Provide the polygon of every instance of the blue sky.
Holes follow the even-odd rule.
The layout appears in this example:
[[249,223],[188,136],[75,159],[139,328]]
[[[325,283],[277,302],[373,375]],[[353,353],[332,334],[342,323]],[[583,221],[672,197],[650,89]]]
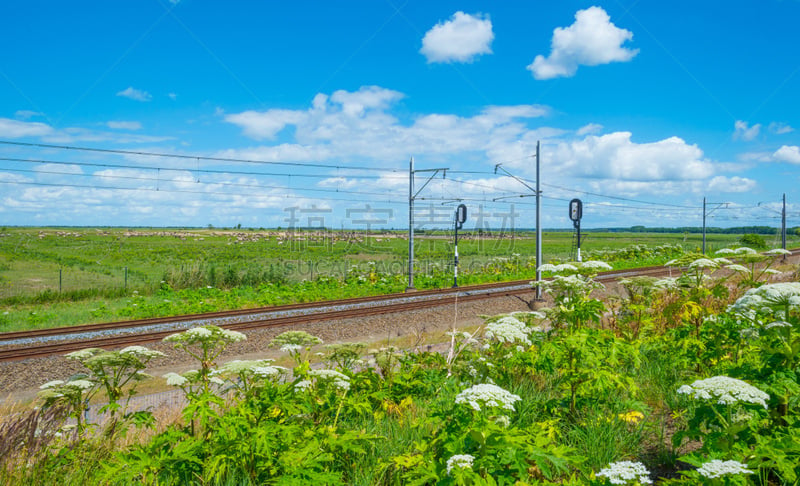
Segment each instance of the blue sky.
[[[583,227],[701,225],[703,197],[711,203],[710,226],[778,225],[781,196],[787,194],[789,225],[799,225],[800,93],[800,3],[796,0],[673,2],[618,1],[598,2],[436,2],[387,0],[330,2],[154,0],[73,3],[33,1],[5,5],[0,41],[0,225],[229,226],[406,227],[408,220],[408,161],[413,156],[416,170],[446,168],[419,193],[415,202],[420,227],[447,228],[455,203],[470,207],[468,227],[533,227],[534,204],[531,191],[507,173],[533,184],[535,143],[540,140],[543,226],[568,228],[567,203],[576,196],[585,202]],[[432,173],[416,173],[418,189]]]

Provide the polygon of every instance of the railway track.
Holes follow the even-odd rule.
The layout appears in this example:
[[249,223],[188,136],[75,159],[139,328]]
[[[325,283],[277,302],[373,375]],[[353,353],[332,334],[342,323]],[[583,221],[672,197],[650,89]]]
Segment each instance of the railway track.
[[[59,355],[90,347],[113,348],[157,342],[169,335],[187,328],[207,324],[214,324],[227,329],[245,332],[249,330],[295,326],[313,322],[329,321],[416,310],[477,300],[508,296],[519,296],[533,293],[529,280],[485,284],[447,289],[428,290],[325,302],[308,303],[161,318],[84,325],[53,329],[0,333],[0,362]],[[597,280],[606,281],[637,275],[668,276],[672,269],[661,266],[629,270],[604,272],[598,275]]]

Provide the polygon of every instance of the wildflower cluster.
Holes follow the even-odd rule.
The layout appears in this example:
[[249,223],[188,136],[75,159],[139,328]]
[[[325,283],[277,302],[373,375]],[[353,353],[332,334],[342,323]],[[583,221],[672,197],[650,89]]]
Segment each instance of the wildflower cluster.
[[474,458],[472,455],[466,454],[458,454],[450,457],[446,463],[447,473],[449,476],[454,468],[465,469],[471,469],[473,464]]
[[[611,484],[618,485],[637,484],[653,484],[649,477],[649,472],[643,464],[639,462],[625,461],[610,463],[607,468],[603,469],[595,475],[607,478]],[[628,482],[633,480],[635,483]]]
[[350,378],[346,375],[334,370],[322,369],[316,370],[309,370],[308,375],[309,379],[300,381],[296,385],[296,390],[304,390],[314,386],[318,388],[324,388],[330,386],[339,391],[347,391],[350,387]]
[[459,393],[455,399],[455,404],[466,404],[476,411],[482,411],[481,407],[490,408],[500,408],[505,410],[514,411],[514,403],[521,400],[520,396],[513,394],[502,388],[492,384],[477,384]]
[[677,393],[691,395],[696,399],[707,400],[717,400],[717,403],[725,405],[733,404],[738,402],[759,405],[763,406],[766,410],[769,398],[768,394],[749,384],[741,380],[724,376],[716,376],[714,377],[695,381],[690,385],[684,385],[677,389]]
[[558,264],[556,265],[547,263],[549,264],[544,264],[538,267],[538,272],[561,273],[573,273],[578,271],[577,267],[571,264]]
[[528,335],[531,331],[525,323],[511,316],[505,316],[495,321],[489,322],[486,326],[485,337],[491,340],[494,340],[500,343],[519,343],[529,345],[531,344]]
[[602,271],[606,271],[611,270],[614,268],[605,262],[593,260],[591,260],[580,263],[579,268],[580,273],[596,273]]
[[278,335],[270,342],[269,346],[278,348],[282,351],[287,353],[299,364],[306,359],[305,355],[310,351],[312,346],[319,344],[323,342],[320,338],[312,335],[304,331],[287,331]]
[[733,460],[724,461],[720,460],[712,460],[701,465],[697,470],[699,474],[709,479],[718,478],[727,475],[752,474],[754,471],[747,469],[747,465]]
[[212,379],[218,376],[231,380],[234,387],[245,393],[252,388],[260,388],[265,384],[263,380],[278,381],[290,371],[282,366],[272,366],[272,359],[262,359],[260,360],[234,360],[226,363],[218,369],[214,370],[210,373]]
[[752,311],[770,312],[770,310],[785,310],[787,307],[791,309],[796,308],[800,305],[800,282],[784,282],[782,283],[767,284],[756,288],[750,289],[731,306],[730,310],[740,313],[745,313]]
[[670,258],[684,254],[684,248],[679,244],[667,244],[654,246],[650,246],[642,244],[635,244],[627,247],[613,250],[589,250],[584,253],[587,258],[598,259],[608,262],[632,260],[643,258],[664,257]]
[[164,341],[173,343],[178,347],[182,347],[199,344],[207,342],[217,342],[236,343],[246,340],[246,336],[242,333],[226,329],[211,325],[193,328],[180,333],[173,334],[164,338]]
[[539,282],[539,283],[544,290],[552,295],[565,295],[568,301],[572,300],[579,295],[587,295],[593,290],[603,288],[603,285],[590,279],[588,279],[580,275],[575,274],[566,276],[555,275],[552,280]]

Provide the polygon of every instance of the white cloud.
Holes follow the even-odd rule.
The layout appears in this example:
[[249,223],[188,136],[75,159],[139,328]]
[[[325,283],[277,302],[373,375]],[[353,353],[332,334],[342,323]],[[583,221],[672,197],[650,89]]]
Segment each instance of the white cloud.
[[[368,160],[372,163],[395,163],[399,160],[407,160],[410,155],[425,153],[431,156],[447,157],[458,152],[482,152],[501,161],[519,157],[508,157],[510,149],[524,151],[527,157],[535,152],[536,137],[547,138],[560,135],[563,130],[545,128],[531,130],[527,125],[527,119],[545,116],[551,111],[548,107],[536,105],[489,106],[470,118],[447,114],[426,114],[418,116],[410,123],[402,123],[390,113],[405,96],[399,92],[370,85],[354,92],[339,90],[329,96],[321,93],[315,96],[309,108],[305,110],[269,110],[265,112],[249,111],[225,116],[224,121],[241,126],[244,135],[257,140],[272,138],[289,125],[293,128],[294,143],[232,151],[250,158],[257,153],[263,156],[281,157],[275,160],[320,160],[337,157]],[[286,158],[297,155],[298,159]]]
[[[356,92],[350,92],[343,90],[337,90],[330,96],[330,101],[341,106],[342,112],[350,116],[361,116],[368,110],[386,110],[394,103],[404,97],[403,93],[375,86],[362,87]],[[319,106],[317,103],[324,101],[318,96],[314,99],[315,107]]]
[[596,134],[601,132],[604,126],[599,124],[594,123],[590,123],[578,129],[576,133],[578,136],[582,136],[590,134]]
[[169,93],[168,96],[173,101],[177,99],[177,94],[175,93]]
[[[604,180],[592,181],[589,185],[592,191],[604,194],[621,195],[628,197],[642,197],[652,201],[652,196],[676,196],[688,194],[701,194],[706,182],[700,180],[684,181],[628,181],[609,179],[602,179]],[[565,194],[561,197],[572,197],[569,195]]]
[[605,178],[628,181],[674,181],[704,179],[714,174],[713,164],[703,158],[703,152],[695,145],[690,145],[678,137],[672,137],[656,142],[639,144],[631,142],[631,132],[615,132],[601,136],[588,136],[583,140],[559,144],[553,156],[558,164],[559,174],[568,174],[577,177]]
[[112,129],[133,130],[138,130],[142,128],[141,123],[136,121],[107,121],[107,126]]
[[709,181],[708,188],[709,191],[733,193],[740,193],[752,191],[757,185],[756,181],[746,178],[736,176],[732,177],[716,176]]
[[348,189],[359,187],[361,184],[358,179],[350,179],[343,177],[332,177],[330,178],[324,179],[318,182],[318,186],[327,188]]
[[25,120],[27,120],[33,117],[43,116],[43,114],[42,113],[29,110],[19,110],[15,112],[15,117]]
[[74,174],[82,174],[83,172],[80,166],[74,165],[52,164],[46,163],[37,165],[34,169],[36,172],[45,173],[52,172]]
[[216,153],[215,156],[225,158],[237,158],[246,160],[267,161],[278,161],[311,162],[325,160],[331,157],[330,150],[322,146],[306,146],[298,144],[281,144],[274,146],[265,146],[226,150]]
[[778,150],[774,152],[773,159],[780,162],[786,162],[794,164],[800,164],[800,147],[794,146],[782,145]]
[[782,122],[771,122],[768,127],[769,131],[773,133],[781,135],[793,132],[794,128]]
[[484,109],[483,113],[488,116],[497,119],[511,120],[517,118],[533,118],[542,117],[548,115],[550,110],[547,107],[539,105],[515,105],[510,106],[490,106]]
[[733,139],[736,140],[751,141],[757,137],[760,133],[761,125],[757,124],[751,127],[749,127],[748,123],[741,120],[736,120],[734,126],[735,130],[733,135]]
[[4,118],[0,118],[0,137],[7,138],[38,137],[49,135],[54,131],[52,127],[46,124],[38,122],[26,122]]
[[569,27],[554,29],[551,45],[551,51],[548,58],[538,54],[528,68],[536,79],[549,79],[559,77],[572,77],[580,65],[592,66],[614,62],[627,62],[637,55],[640,50],[621,47],[626,42],[633,38],[633,32],[615,27],[604,9],[595,6],[584,10],[579,10],[575,15],[575,22]]
[[152,95],[145,91],[133,88],[134,87],[129,87],[124,90],[117,93],[116,92],[116,96],[123,97],[138,101],[147,102],[152,100]]
[[257,140],[272,139],[284,128],[288,125],[293,125],[301,122],[307,116],[303,113],[291,110],[273,109],[264,112],[250,111],[246,111],[241,113],[228,115],[224,117],[225,121],[232,123],[241,127],[246,135]]
[[51,143],[99,142],[112,142],[121,144],[140,143],[155,143],[167,141],[173,139],[173,137],[159,136],[151,136],[138,134],[98,131],[75,127],[71,127],[50,133],[42,137],[44,141]]
[[770,162],[774,160],[772,152],[744,152],[737,157],[746,163],[759,162]]
[[490,17],[479,14],[471,15],[458,11],[448,21],[439,23],[433,27],[425,34],[420,51],[426,58],[428,63],[459,62],[473,62],[477,56],[492,53],[491,46],[494,36]]

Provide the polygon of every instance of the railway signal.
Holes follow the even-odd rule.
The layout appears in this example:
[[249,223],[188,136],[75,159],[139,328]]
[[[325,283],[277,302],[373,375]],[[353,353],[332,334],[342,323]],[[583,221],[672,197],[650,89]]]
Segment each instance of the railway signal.
[[577,256],[576,261],[581,263],[582,259],[581,257],[580,234],[580,221],[582,217],[582,202],[579,198],[575,198],[570,201],[569,208],[569,218],[573,221],[573,225],[577,232]]
[[462,228],[463,224],[466,220],[467,216],[467,207],[463,204],[459,204],[455,211],[454,220],[454,281],[453,288],[458,287],[457,283],[458,271],[458,229]]

